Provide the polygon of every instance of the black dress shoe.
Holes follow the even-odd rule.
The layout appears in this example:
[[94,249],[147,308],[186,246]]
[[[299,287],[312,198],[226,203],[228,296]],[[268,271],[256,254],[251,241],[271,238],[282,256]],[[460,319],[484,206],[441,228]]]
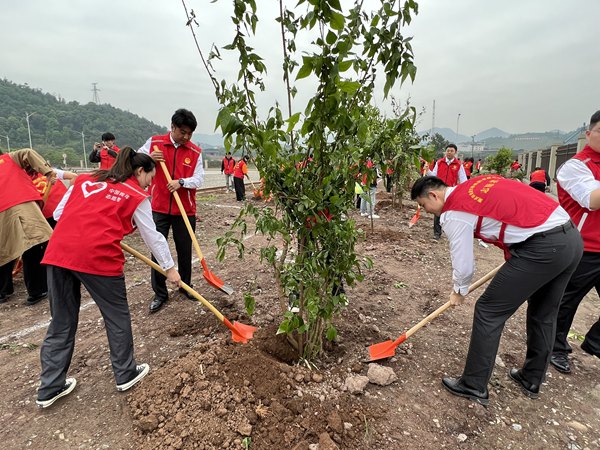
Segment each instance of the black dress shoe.
[[152,313],[156,312],[161,309],[161,308],[167,301],[167,299],[158,297],[159,296],[155,296],[152,301],[149,307],[150,312]]
[[595,353],[594,351],[588,343],[584,340],[581,345],[580,348],[585,352],[589,354],[597,357],[600,358],[600,353]]
[[553,367],[558,371],[562,373],[567,374],[571,373],[570,365],[567,354],[563,353],[553,353],[550,358],[550,362]]
[[481,404],[485,406],[489,405],[489,395],[487,389],[482,392],[474,389],[470,388],[464,384],[461,378],[457,378],[445,377],[442,381],[444,387],[451,393],[458,396],[468,398]]
[[509,372],[509,376],[516,382],[521,386],[522,390],[525,394],[527,396],[533,399],[537,399],[539,395],[539,385],[532,384],[527,381],[523,378],[520,370],[515,368],[511,368]]
[[26,301],[28,305],[32,306],[38,303],[42,300],[46,298],[47,298],[48,294],[47,292],[44,292],[40,294],[35,296],[29,296]]

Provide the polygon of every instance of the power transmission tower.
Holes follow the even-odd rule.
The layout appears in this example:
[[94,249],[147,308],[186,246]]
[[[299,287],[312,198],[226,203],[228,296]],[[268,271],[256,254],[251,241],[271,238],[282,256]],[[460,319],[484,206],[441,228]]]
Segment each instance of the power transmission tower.
[[97,88],[97,82],[93,82],[95,83],[92,83],[93,89],[92,87],[93,97],[93,102],[97,104],[100,104],[99,94],[98,94],[100,91],[101,90]]
[[432,121],[431,132],[430,134],[432,139],[434,133],[435,127],[435,100],[433,100],[432,117]]

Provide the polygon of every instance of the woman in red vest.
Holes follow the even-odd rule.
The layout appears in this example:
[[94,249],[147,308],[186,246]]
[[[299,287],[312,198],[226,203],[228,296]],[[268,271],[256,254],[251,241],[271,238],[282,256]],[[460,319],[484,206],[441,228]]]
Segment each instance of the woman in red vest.
[[550,183],[550,178],[545,170],[540,167],[536,167],[530,176],[530,182],[529,186],[541,192],[545,192]]
[[138,227],[142,238],[167,274],[167,279],[177,286],[181,278],[176,269],[165,238],[155,228],[148,194],[145,190],[150,184],[156,172],[154,160],[148,155],[134,152],[129,146],[120,152],[114,166],[108,171],[99,170],[91,174],[80,175],[56,208],[54,215],[57,224],[50,240],[42,263],[48,264],[48,284],[52,318],[41,349],[41,382],[36,403],[41,407],[48,407],[61,397],[69,394],[77,384],[75,378],[66,378],[74,348],[81,297],[80,289],[83,284],[100,309],[106,328],[110,351],[110,357],[118,391],[125,391],[141,380],[150,371],[147,364],[137,365],[134,356],[130,313],[127,301],[123,267],[125,259],[119,242]]
[[233,174],[234,180],[234,186],[236,194],[236,200],[241,201],[245,200],[245,192],[244,177],[250,180],[248,173],[247,162],[250,156],[246,155],[238,161],[235,165]]
[[492,374],[502,331],[507,320],[527,301],[527,349],[523,367],[510,369],[509,375],[529,398],[537,398],[545,375],[552,348],[556,317],[564,290],[583,253],[583,242],[565,210],[549,197],[515,180],[506,179],[496,175],[476,177],[453,188],[436,177],[423,177],[412,187],[411,196],[426,211],[440,216],[441,225],[450,242],[454,286],[450,294],[450,302],[454,305],[462,305],[474,272],[473,240],[474,236],[501,248],[509,261],[503,265],[475,305],[471,339],[465,367],[461,378],[443,378],[443,385],[452,394],[470,399],[485,405],[489,402],[487,385]]

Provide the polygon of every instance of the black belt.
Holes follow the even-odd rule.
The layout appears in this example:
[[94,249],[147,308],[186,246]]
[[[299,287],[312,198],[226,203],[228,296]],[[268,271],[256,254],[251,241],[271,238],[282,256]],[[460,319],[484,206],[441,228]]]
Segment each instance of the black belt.
[[530,236],[528,239],[531,239],[535,237],[544,237],[561,232],[565,233],[572,228],[576,227],[575,226],[571,219],[569,221],[563,224],[546,231],[536,233]]

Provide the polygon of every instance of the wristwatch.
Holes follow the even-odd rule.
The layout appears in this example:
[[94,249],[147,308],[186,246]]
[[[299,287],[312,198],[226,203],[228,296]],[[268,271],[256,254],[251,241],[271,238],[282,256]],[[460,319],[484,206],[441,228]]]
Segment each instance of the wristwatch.
[[179,179],[178,181],[181,187],[182,186],[183,188],[184,184],[184,180],[183,179]]

